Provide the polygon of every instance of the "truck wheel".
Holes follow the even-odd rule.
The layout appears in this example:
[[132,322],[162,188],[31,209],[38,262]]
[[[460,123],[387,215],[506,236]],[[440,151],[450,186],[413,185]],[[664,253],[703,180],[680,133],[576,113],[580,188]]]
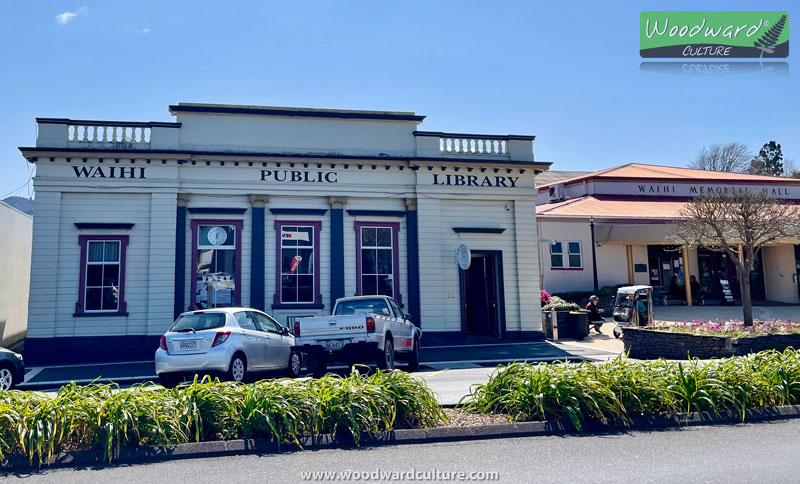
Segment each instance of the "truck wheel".
[[310,371],[315,378],[319,378],[324,376],[327,372],[327,359],[325,355],[320,353],[315,354],[311,354],[307,355],[306,360],[308,370]]
[[418,371],[420,366],[420,354],[419,339],[415,337],[412,349],[408,356],[408,371],[413,372]]
[[387,341],[386,339],[384,350],[380,352],[377,358],[377,367],[382,370],[394,370],[394,350],[392,341],[391,336],[387,335]]

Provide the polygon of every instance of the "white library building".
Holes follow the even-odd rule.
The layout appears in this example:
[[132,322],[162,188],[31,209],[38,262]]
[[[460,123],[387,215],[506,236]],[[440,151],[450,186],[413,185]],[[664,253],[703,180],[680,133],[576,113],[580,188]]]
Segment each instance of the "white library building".
[[[168,107],[175,122],[134,122],[39,118],[36,146],[20,147],[23,156],[36,167],[33,247],[26,363],[151,359],[159,338],[179,313],[194,308],[245,306],[265,310],[286,325],[293,317],[328,314],[337,297],[382,293],[396,298],[423,332],[423,344],[541,338],[535,175],[550,164],[533,160],[533,136],[503,136],[419,131],[423,117],[414,113],[245,106],[182,103]],[[461,247],[472,255],[460,266],[455,253]]]

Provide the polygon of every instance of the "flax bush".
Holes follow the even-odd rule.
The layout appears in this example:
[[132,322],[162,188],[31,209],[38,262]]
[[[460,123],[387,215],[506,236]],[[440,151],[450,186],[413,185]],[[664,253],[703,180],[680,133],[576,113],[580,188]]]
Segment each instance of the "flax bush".
[[746,410],[800,403],[800,352],[790,349],[783,352],[769,351],[747,356],[711,361],[668,362],[664,360],[635,362],[619,357],[611,362],[599,364],[589,363],[570,364],[564,363],[533,365],[519,362],[497,369],[488,383],[474,386],[470,394],[463,398],[461,404],[465,411],[484,414],[495,413],[506,414],[516,420],[541,420],[568,419],[579,431],[587,418],[604,418],[621,421],[634,416],[703,411],[715,413],[732,412],[745,419]]
[[181,443],[242,438],[268,438],[279,443],[292,442],[300,445],[300,437],[330,433],[351,435],[358,445],[363,435],[398,428],[434,426],[446,420],[431,391],[423,381],[400,371],[378,371],[368,376],[355,373],[347,377],[329,375],[319,379],[299,380],[283,379],[265,380],[250,384],[229,383],[205,378],[168,390],[149,382],[124,389],[115,384],[78,386],[74,384],[63,387],[54,398],[39,392],[14,391],[0,392],[0,460],[16,454],[26,456],[31,464],[43,464],[62,451],[102,448],[109,462],[118,457],[122,448],[133,446],[173,446]]

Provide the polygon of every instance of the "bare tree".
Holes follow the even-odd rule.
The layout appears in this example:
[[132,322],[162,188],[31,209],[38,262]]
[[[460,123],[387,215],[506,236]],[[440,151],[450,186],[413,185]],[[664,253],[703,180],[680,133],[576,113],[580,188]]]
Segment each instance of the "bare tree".
[[800,179],[800,169],[798,169],[796,164],[793,159],[789,159],[783,162],[783,167],[784,171],[783,176],[789,178]]
[[777,199],[764,192],[754,192],[742,191],[701,196],[688,203],[682,210],[680,220],[673,225],[675,236],[691,247],[704,247],[726,253],[735,264],[739,272],[742,300],[744,324],[748,326],[753,324],[750,275],[753,269],[758,252],[766,245],[800,236],[800,206]]
[[693,162],[689,165],[691,168],[714,171],[740,173],[748,171],[750,161],[752,157],[747,146],[741,143],[733,142],[722,145],[714,144],[703,148]]

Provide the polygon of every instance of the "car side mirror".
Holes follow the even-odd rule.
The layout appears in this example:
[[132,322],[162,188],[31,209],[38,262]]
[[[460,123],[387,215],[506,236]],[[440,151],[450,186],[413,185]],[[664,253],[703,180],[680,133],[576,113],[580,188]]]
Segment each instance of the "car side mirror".
[[290,332],[288,328],[286,327],[282,327],[281,332],[281,334],[285,336],[290,334]]
[[405,321],[409,321],[411,319],[411,315],[407,313],[406,312],[403,316],[403,317]]

